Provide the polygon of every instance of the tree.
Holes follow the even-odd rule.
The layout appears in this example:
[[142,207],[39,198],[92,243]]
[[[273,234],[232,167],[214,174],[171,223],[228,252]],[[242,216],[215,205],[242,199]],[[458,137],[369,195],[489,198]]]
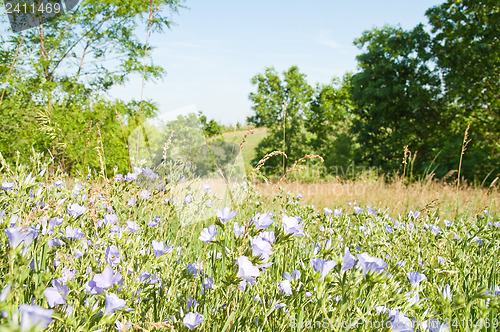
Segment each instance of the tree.
[[[456,143],[460,144],[464,129],[470,124],[469,136],[471,140],[464,158],[465,168],[465,176],[471,179],[477,175],[481,182],[489,176],[487,183],[500,174],[500,103],[500,6],[497,0],[448,0],[442,4],[429,9],[426,13],[432,28],[433,37],[432,48],[434,59],[443,77],[446,88],[446,98],[455,116],[455,121],[461,124],[461,135],[454,135]],[[448,161],[453,160],[456,166],[458,161],[456,156],[452,158],[444,158]],[[443,150],[444,155],[449,155],[449,150]]]
[[405,31],[401,28],[386,26],[365,32],[355,43],[359,48],[364,48],[365,52],[357,57],[360,71],[352,76],[352,97],[355,104],[354,111],[355,117],[351,130],[360,146],[356,154],[356,159],[369,165],[381,167],[384,173],[400,169],[404,149],[407,144],[411,151],[417,151],[422,160],[431,160],[435,157],[432,148],[441,137],[439,133],[448,131],[450,120],[445,112],[441,112],[443,106],[440,76],[432,70],[431,38],[421,24],[410,31]]
[[[113,142],[110,155],[119,154],[118,159],[107,158],[107,170],[116,165],[123,170],[128,165],[126,143],[120,144],[131,130],[130,125],[141,125],[144,118],[155,115],[156,105],[149,101],[125,103],[105,100],[104,95],[113,85],[122,84],[133,74],[144,75],[145,80],[159,79],[165,75],[164,69],[151,63],[150,58],[152,47],[145,41],[141,41],[138,35],[141,26],[147,27],[148,34],[154,31],[161,31],[171,26],[170,16],[181,7],[181,0],[158,0],[133,2],[84,0],[73,10],[38,27],[13,35],[0,35],[0,56],[3,65],[0,69],[0,80],[7,81],[8,68],[15,63],[15,69],[10,76],[0,106],[0,125],[2,129],[0,136],[0,148],[5,155],[14,152],[13,147],[21,151],[23,158],[28,158],[32,146],[43,151],[49,150],[65,170],[72,170],[74,166],[99,165],[98,154],[93,148],[98,140],[108,140],[103,145]],[[82,138],[87,130],[90,135],[89,142]],[[6,26],[4,18],[0,26]],[[97,139],[99,130],[102,136]],[[121,117],[121,124],[116,120]]]
[[[36,28],[29,29],[21,33],[7,36],[0,36],[0,44],[2,48],[15,49],[23,40],[23,44],[15,64],[22,72],[23,77],[28,80],[33,79],[39,82],[56,82],[71,85],[82,81],[94,90],[104,91],[116,84],[122,84],[132,73],[145,74],[146,79],[161,78],[165,69],[151,64],[144,65],[143,58],[150,58],[152,47],[145,42],[141,42],[137,34],[139,25],[147,26],[149,31],[163,31],[173,24],[168,17],[182,5],[180,0],[159,0],[126,2],[114,0],[105,1],[83,0],[75,9]],[[4,18],[2,26],[6,24]]]
[[320,155],[325,159],[324,166],[328,168],[340,168],[347,169],[352,161],[352,157],[353,141],[347,130],[351,125],[353,108],[349,86],[351,77],[348,73],[341,79],[337,78],[333,79],[331,84],[318,86],[310,108],[305,113],[306,117],[305,128],[314,136],[311,140],[311,144],[316,154]]
[[[294,66],[283,72],[283,80],[274,68],[266,68],[264,74],[258,74],[252,78],[252,84],[257,86],[257,92],[250,93],[249,97],[253,104],[254,115],[247,118],[247,122],[259,126],[266,126],[269,130],[269,134],[259,144],[256,150],[257,158],[251,162],[255,163],[266,154],[276,150],[283,151],[283,137],[285,133],[285,152],[291,162],[303,157],[309,151],[307,134],[304,126],[305,114],[309,107],[315,90],[307,83],[305,74],[300,73],[298,67]],[[271,166],[283,165],[279,158],[269,159],[266,165]],[[286,120],[283,109],[284,102],[286,106]]]
[[203,132],[205,136],[210,138],[211,137],[217,136],[222,134],[222,127],[213,119],[207,122],[207,117],[200,111],[198,114],[198,116],[203,128]]
[[499,125],[500,111],[500,6],[497,0],[456,0],[448,1],[440,5],[430,8],[426,13],[432,28],[433,37],[432,50],[438,65],[443,73],[448,97],[462,106],[468,109],[468,114],[481,109],[481,113],[471,115],[480,117],[485,121]]

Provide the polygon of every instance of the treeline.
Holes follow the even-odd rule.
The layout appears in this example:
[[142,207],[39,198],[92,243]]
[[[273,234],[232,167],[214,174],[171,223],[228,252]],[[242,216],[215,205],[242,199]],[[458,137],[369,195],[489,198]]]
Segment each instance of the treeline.
[[[468,180],[489,183],[500,174],[500,10],[496,0],[450,0],[427,11],[430,32],[422,24],[410,30],[387,26],[364,32],[354,43],[364,51],[358,57],[359,71],[333,80],[331,84],[311,86],[296,66],[281,74],[270,68],[252,78],[257,90],[249,95],[255,112],[247,122],[269,128],[269,136],[259,144],[256,155],[260,157],[273,150],[286,150],[288,164],[310,153],[324,156],[325,171],[335,168],[346,170],[352,165],[378,168],[380,172],[391,173],[403,170],[403,159],[407,145],[407,166],[415,175],[432,174],[440,178],[458,169],[462,148],[466,148],[461,172]],[[179,0],[155,0],[153,11],[143,2],[132,3],[112,0],[104,3],[90,0],[55,20],[19,34],[0,35],[0,153],[11,163],[27,161],[33,150],[43,152],[69,174],[105,167],[110,174],[116,166],[121,173],[131,168],[127,139],[145,120],[156,116],[158,108],[152,100],[126,102],[105,98],[110,88],[123,83],[135,75],[153,82],[166,74],[165,70],[151,62],[152,47],[139,39],[137,27],[141,24],[151,31],[169,29],[172,15],[183,6]],[[228,129],[199,114],[205,136],[217,136]],[[269,165],[282,166],[280,158],[268,160]],[[1,16],[0,25],[7,28],[6,17]],[[469,124],[468,136],[464,143],[464,134]]]
[[[408,31],[400,27],[386,26],[366,31],[353,43],[363,51],[357,58],[359,71],[333,80],[331,84],[312,86],[307,83],[306,77],[295,65],[279,75],[272,67],[253,77],[252,82],[257,88],[249,97],[253,104],[254,114],[247,119],[250,124],[269,127],[269,135],[259,143],[256,155],[260,157],[275,150],[284,150],[288,157],[286,162],[289,166],[296,160],[312,153],[324,156],[324,172],[339,168],[346,169],[352,165],[375,167],[382,173],[410,172],[415,176],[428,176],[456,178],[461,161],[461,176],[476,183],[491,183],[500,173],[500,8],[495,0],[450,0],[427,11],[430,33],[422,23]],[[268,160],[280,173],[281,158]]]

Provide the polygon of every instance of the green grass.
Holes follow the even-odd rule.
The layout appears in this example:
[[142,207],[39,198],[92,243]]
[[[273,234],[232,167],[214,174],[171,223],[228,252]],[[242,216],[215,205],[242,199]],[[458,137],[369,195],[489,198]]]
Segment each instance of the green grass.
[[[135,181],[106,181],[95,172],[90,180],[85,177],[70,179],[59,170],[52,173],[33,157],[33,165],[8,169],[5,165],[0,176],[0,196],[0,290],[11,289],[2,293],[0,331],[19,331],[21,305],[45,312],[51,321],[47,331],[115,331],[116,321],[133,325],[133,330],[164,331],[188,331],[185,321],[188,313],[204,316],[195,331],[267,331],[340,330],[373,331],[386,324],[439,321],[458,331],[496,331],[499,324],[500,293],[499,262],[500,215],[493,209],[444,221],[435,207],[398,215],[381,208],[371,209],[363,204],[328,205],[332,210],[336,207],[343,211],[331,211],[303,203],[314,194],[305,192],[302,199],[281,191],[270,197],[261,196],[250,184],[231,189],[234,193],[240,189],[248,195],[228,209],[238,212],[221,221],[207,203],[218,199],[197,184],[195,178],[181,181],[194,200],[186,203],[185,196],[172,194],[172,182],[166,183],[167,191],[152,190],[144,196],[148,180],[143,174]],[[123,280],[104,284],[101,292],[89,283],[110,266]],[[63,282],[69,290],[52,306],[47,300],[56,296],[54,281],[65,274],[70,276]],[[426,276],[420,283],[411,285],[408,275],[412,271]],[[154,241],[163,242],[169,247],[160,255],[153,251]],[[205,242],[198,238],[210,227],[218,232]],[[68,227],[80,228],[81,238],[71,237]],[[106,253],[113,245],[119,250],[119,259]],[[375,187],[368,190],[382,196],[391,194]],[[111,293],[123,302],[121,306],[109,301]],[[296,276],[286,287],[285,272]],[[136,222],[138,229],[133,232],[128,229],[130,221]],[[84,207],[80,214],[73,213],[76,203]],[[214,279],[210,287],[203,289],[208,278]],[[244,288],[241,276],[251,277]],[[79,191],[74,189],[74,182],[83,184]],[[246,228],[240,235],[235,232],[241,225]],[[273,215],[257,219],[256,213]],[[156,217],[162,218],[158,224],[150,224]],[[442,290],[449,286],[451,298]],[[205,206],[206,215],[196,213]],[[197,304],[189,307],[190,299],[195,299]],[[370,267],[364,260],[375,260]],[[147,280],[142,273],[152,275]],[[135,204],[128,203],[135,196]]]

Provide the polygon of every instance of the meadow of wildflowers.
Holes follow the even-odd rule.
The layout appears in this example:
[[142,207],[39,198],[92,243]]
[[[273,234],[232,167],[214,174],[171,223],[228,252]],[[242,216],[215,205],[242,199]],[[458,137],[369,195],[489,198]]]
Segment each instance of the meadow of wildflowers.
[[[383,207],[332,205],[323,207],[301,204],[302,194],[281,192],[270,200],[264,200],[250,182],[236,185],[231,190],[245,191],[246,199],[236,204],[230,200],[224,201],[224,208],[218,209],[211,202],[222,199],[213,194],[210,185],[187,184],[190,195],[174,198],[167,182],[155,188],[144,186],[146,181],[158,178],[152,169],[136,167],[133,172],[107,179],[98,172],[71,178],[40,160],[40,155],[33,155],[31,165],[2,166],[0,178],[1,268],[0,292],[0,331],[127,331],[167,331],[171,330],[224,331],[380,330],[403,331],[497,331],[499,326],[500,287],[498,259],[499,255],[500,217],[497,212],[485,210],[468,219],[442,220],[436,211],[416,210],[400,215],[389,215]],[[207,208],[198,223],[184,218],[195,218],[183,210],[196,204],[200,199]]]

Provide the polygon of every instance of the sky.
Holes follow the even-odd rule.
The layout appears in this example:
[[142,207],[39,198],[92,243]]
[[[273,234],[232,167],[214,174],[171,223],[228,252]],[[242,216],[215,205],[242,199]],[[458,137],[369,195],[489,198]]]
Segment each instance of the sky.
[[[166,69],[167,75],[163,80],[146,84],[143,92],[145,97],[158,103],[160,116],[166,119],[185,112],[201,110],[208,118],[227,125],[245,122],[246,117],[253,114],[248,96],[257,89],[251,83],[251,78],[259,73],[263,73],[266,67],[273,67],[280,73],[295,65],[306,75],[309,85],[328,84],[332,79],[357,70],[356,56],[362,52],[352,43],[354,39],[360,37],[364,31],[387,24],[401,26],[405,29],[410,29],[420,23],[428,24],[424,13],[428,8],[441,4],[444,0],[352,0],[348,1],[332,0],[258,0],[246,1],[224,0],[186,0],[185,5],[188,9],[181,9],[172,18],[176,25],[164,33],[151,35],[149,42],[155,49],[152,54],[154,63]],[[141,76],[134,76],[125,86],[113,88],[110,92],[111,97],[127,100],[141,98]]]

